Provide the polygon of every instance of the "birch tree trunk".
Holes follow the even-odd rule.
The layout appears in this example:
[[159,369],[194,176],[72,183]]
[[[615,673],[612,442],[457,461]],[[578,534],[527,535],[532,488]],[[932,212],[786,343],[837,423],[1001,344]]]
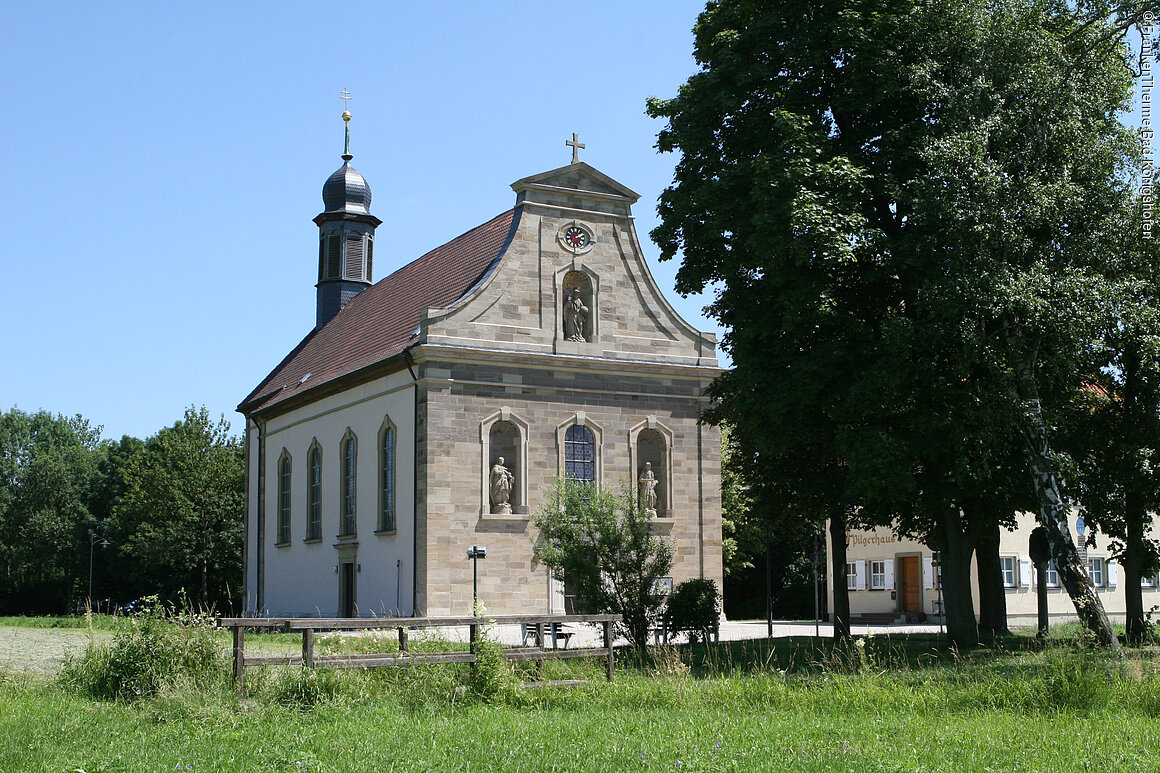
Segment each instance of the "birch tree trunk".
[[1039,506],[1038,521],[1045,529],[1050,550],[1061,583],[1071,598],[1079,618],[1087,628],[1095,634],[1100,644],[1122,654],[1122,649],[1100,599],[1082,565],[1069,529],[1067,508],[1063,502],[1053,464],[1050,457],[1048,431],[1043,415],[1031,364],[1024,364],[1018,369],[1017,386],[1024,413],[1022,435],[1028,456]]

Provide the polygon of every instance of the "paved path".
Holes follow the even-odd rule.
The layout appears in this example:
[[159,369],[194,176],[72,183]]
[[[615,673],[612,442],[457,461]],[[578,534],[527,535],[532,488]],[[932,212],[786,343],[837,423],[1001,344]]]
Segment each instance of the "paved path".
[[[766,638],[768,629],[766,621],[730,621],[721,624],[720,637],[722,641],[748,640]],[[938,633],[938,625],[852,625],[853,635],[880,634]],[[814,622],[786,621],[774,621],[773,636],[777,638],[815,635]],[[574,625],[568,627],[574,632],[569,647],[588,647],[601,645],[601,631],[594,625]],[[517,646],[523,641],[521,627],[517,625],[500,625],[493,628],[490,635],[506,645]],[[468,637],[468,629],[464,627],[453,629],[438,629],[439,635],[451,640],[465,642]],[[823,623],[817,627],[820,637],[832,637],[833,631],[831,624]],[[621,639],[618,644],[626,643]]]

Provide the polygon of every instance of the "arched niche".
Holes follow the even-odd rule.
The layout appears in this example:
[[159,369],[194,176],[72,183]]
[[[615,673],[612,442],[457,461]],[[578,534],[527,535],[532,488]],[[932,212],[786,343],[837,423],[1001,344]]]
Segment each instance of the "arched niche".
[[656,420],[656,416],[649,416],[643,421],[633,426],[629,433],[629,443],[633,478],[636,482],[638,495],[642,493],[643,487],[639,482],[646,469],[646,464],[651,466],[652,473],[656,480],[655,490],[657,497],[657,518],[673,518],[672,490],[673,486],[672,457],[673,435],[671,430]]
[[[527,454],[528,423],[504,407],[482,420],[480,427],[481,455],[480,515],[484,517],[526,517],[529,511],[528,507]],[[504,466],[512,477],[509,499],[510,513],[493,502],[492,489],[493,471],[502,457]]]
[[598,342],[600,330],[599,307],[599,279],[596,273],[580,262],[574,262],[556,272],[557,304],[557,340],[579,345]]

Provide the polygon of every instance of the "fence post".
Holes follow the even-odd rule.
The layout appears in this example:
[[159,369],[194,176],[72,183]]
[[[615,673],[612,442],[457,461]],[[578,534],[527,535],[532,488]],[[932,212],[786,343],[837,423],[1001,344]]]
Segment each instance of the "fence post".
[[236,690],[239,695],[243,692],[244,682],[244,627],[236,624],[233,628],[233,674]]
[[[542,621],[534,622],[534,634],[536,647],[540,652],[544,651],[545,642],[544,637],[544,625]],[[542,656],[537,659],[537,674],[540,680],[543,681],[545,670],[545,660]]]
[[405,627],[399,627],[398,632],[399,649],[402,654],[408,652],[409,643],[408,640],[408,634]]
[[614,661],[615,659],[613,647],[612,620],[606,620],[603,622],[604,636],[604,642],[606,650],[606,675],[609,682],[613,681],[614,673]]
[[311,628],[305,628],[302,633],[302,656],[303,664],[308,668],[315,668],[314,651],[314,630]]

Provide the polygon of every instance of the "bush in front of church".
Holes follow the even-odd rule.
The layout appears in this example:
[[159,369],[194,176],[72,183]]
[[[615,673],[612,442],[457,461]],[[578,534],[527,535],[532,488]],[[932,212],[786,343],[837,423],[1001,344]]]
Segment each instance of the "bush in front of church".
[[671,633],[687,632],[690,642],[700,641],[705,642],[719,630],[719,612],[721,597],[715,582],[707,578],[691,578],[678,584],[668,598],[664,614],[665,627]]

